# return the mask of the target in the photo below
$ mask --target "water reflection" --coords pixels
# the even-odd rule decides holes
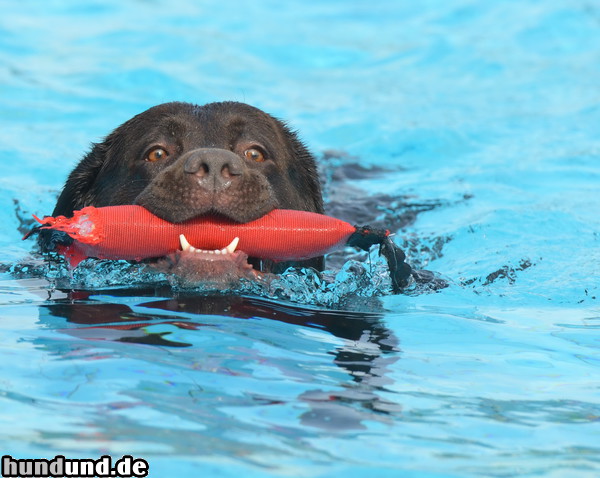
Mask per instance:
[[[151,325],[166,325],[192,333],[206,327],[215,327],[220,317],[246,320],[265,319],[309,329],[315,329],[335,337],[326,353],[330,355],[332,368],[343,371],[347,378],[339,380],[335,388],[320,388],[320,382],[309,375],[303,380],[311,384],[295,397],[294,401],[308,406],[308,410],[299,415],[301,425],[334,431],[364,428],[364,420],[389,422],[392,414],[400,413],[400,406],[381,397],[390,380],[386,375],[389,366],[399,358],[398,338],[385,325],[380,314],[308,308],[251,297],[231,295],[210,295],[188,294],[166,297],[160,287],[142,290],[115,290],[98,292],[70,291],[54,300],[50,300],[43,306],[53,318],[63,318],[71,326],[59,327],[62,332],[80,339],[142,344],[173,348],[198,348],[194,341],[186,342],[173,338],[172,333]],[[255,405],[255,397],[263,406],[267,401],[274,405],[278,400],[262,396],[258,390],[250,405]],[[210,369],[226,375],[240,372],[226,368],[222,363]],[[184,395],[198,401],[199,391],[186,390]],[[233,399],[229,405],[240,406],[239,399]],[[277,343],[278,347],[285,351],[287,343]],[[126,393],[138,396],[140,390],[133,390]],[[285,365],[275,364],[281,370],[286,370]],[[226,362],[224,357],[217,357],[217,361]],[[287,378],[295,380],[291,373]],[[284,341],[279,334],[278,339]]]

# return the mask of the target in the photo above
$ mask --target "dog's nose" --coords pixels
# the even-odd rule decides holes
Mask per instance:
[[[210,148],[201,148],[193,151],[189,153],[189,157],[184,162],[184,169],[185,173],[196,175],[200,184],[208,188],[221,189],[230,183],[235,177],[240,176],[244,173],[245,167],[244,163],[237,155],[230,151],[224,149]]]

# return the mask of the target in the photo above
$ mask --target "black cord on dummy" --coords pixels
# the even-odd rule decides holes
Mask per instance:
[[[392,282],[392,289],[394,293],[400,293],[408,284],[413,271],[410,265],[405,262],[406,256],[404,252],[393,242],[389,236],[389,231],[382,229],[375,229],[369,226],[356,226],[356,232],[351,235],[347,241],[347,245],[359,248],[368,252],[372,246],[377,244],[380,245],[379,253],[384,256],[387,262]]]

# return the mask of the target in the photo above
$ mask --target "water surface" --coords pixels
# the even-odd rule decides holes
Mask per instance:
[[[4,452],[20,458],[132,456],[148,459],[151,476],[314,476],[443,477],[496,476],[596,477],[600,471],[599,327],[600,157],[600,9],[595,3],[567,0],[546,1],[354,2],[330,0],[312,4],[261,0],[242,6],[228,2],[104,1],[73,5],[55,0],[41,4],[5,3],[0,27],[1,123],[0,233],[1,441]],[[155,104],[174,100],[201,103],[224,100],[246,101],[288,121],[320,159],[329,213],[358,222],[375,221],[390,226],[414,265],[436,271],[450,280],[450,287],[434,293],[414,288],[401,295],[392,295],[378,255],[333,257],[328,282],[306,273],[289,273],[275,289],[224,294],[173,290],[137,267],[89,264],[69,287],[35,257],[33,243],[19,241],[32,213],[48,214],[69,171],[89,146],[131,116]]]

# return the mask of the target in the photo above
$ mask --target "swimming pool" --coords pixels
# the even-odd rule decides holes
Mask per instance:
[[[259,0],[235,9],[230,2],[87,2],[76,6],[55,0],[37,5],[34,13],[24,2],[3,5],[0,40],[2,86],[0,209],[1,321],[0,442],[5,453],[17,458],[98,458],[106,454],[147,459],[151,476],[376,476],[380,477],[561,476],[596,477],[600,469],[599,329],[600,153],[600,8],[586,1],[400,2],[278,2]],[[94,264],[76,278],[84,290],[53,289],[54,277],[32,258],[33,243],[19,241],[30,214],[48,214],[67,173],[88,147],[126,119],[154,104],[174,100],[202,103],[228,99],[248,102],[289,121],[319,158],[326,175],[329,208],[350,214],[358,196],[374,198],[369,213],[397,227],[396,241],[407,251],[411,262],[443,274],[451,286],[435,293],[418,290],[391,296],[376,258],[346,266],[329,286],[302,274],[289,274],[276,290],[228,294],[173,292],[139,270]]]

